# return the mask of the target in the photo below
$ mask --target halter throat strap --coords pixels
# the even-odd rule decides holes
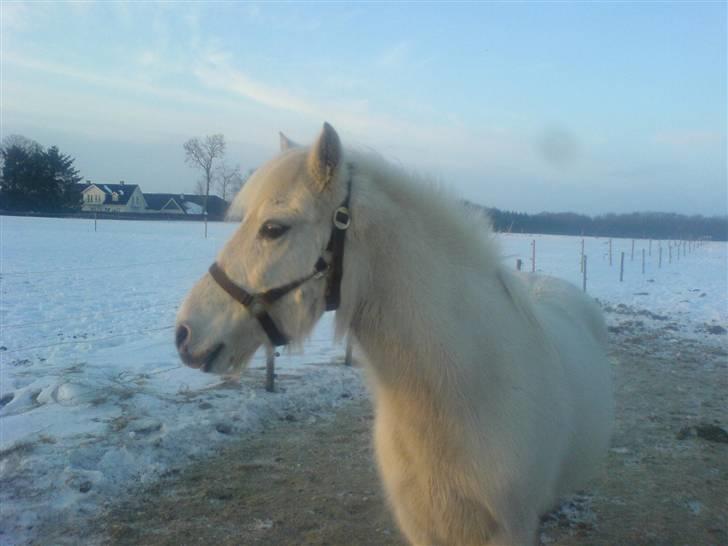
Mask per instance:
[[[278,327],[266,308],[311,279],[328,276],[325,292],[325,310],[329,311],[338,309],[341,301],[341,283],[343,275],[343,260],[346,231],[351,224],[351,214],[349,208],[353,171],[353,167],[349,165],[349,177],[346,196],[341,205],[334,211],[332,231],[325,251],[332,253],[330,265],[321,255],[317,260],[311,273],[301,278],[281,286],[256,294],[250,293],[230,279],[217,262],[213,262],[208,271],[214,281],[229,295],[249,310],[258,321],[274,347],[286,345],[290,340]]]

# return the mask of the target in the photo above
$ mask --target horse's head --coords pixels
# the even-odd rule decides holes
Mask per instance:
[[[177,315],[176,342],[181,359],[189,366],[216,373],[229,373],[246,364],[262,344],[276,345],[276,335],[298,341],[309,333],[326,308],[336,256],[329,247],[333,232],[348,228],[348,216],[345,211],[335,218],[337,209],[348,200],[348,169],[342,159],[342,150],[338,135],[330,125],[325,125],[315,144],[309,148],[298,147],[281,135],[282,153],[254,173],[234,201],[231,209],[242,216],[239,227],[223,248],[209,273],[197,282],[185,299]]]

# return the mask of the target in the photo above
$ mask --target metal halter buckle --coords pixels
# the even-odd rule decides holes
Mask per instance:
[[[342,206],[335,210],[333,217],[333,223],[336,228],[340,230],[347,230],[351,223],[351,218],[350,213],[348,207]]]
[[[254,316],[256,316],[265,311],[265,303],[261,299],[261,298],[256,295],[251,302],[248,308],[250,313]]]
[[[313,279],[318,280],[324,278],[329,272],[330,268],[330,264],[326,263],[326,268],[315,272],[313,276]]]

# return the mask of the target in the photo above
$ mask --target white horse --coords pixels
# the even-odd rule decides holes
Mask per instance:
[[[518,275],[502,265],[489,228],[477,222],[460,204],[371,154],[343,151],[335,129],[327,124],[311,148],[296,147],[281,134],[282,153],[257,171],[236,198],[232,208],[243,217],[239,227],[219,255],[215,267],[194,286],[178,313],[177,347],[185,364],[218,374],[240,369],[261,345],[301,340],[310,332],[326,308],[339,305],[336,317],[338,335],[351,330],[367,363],[376,410],[375,443],[380,473],[399,525],[411,544],[448,546],[493,545],[525,546],[535,544],[540,515],[554,507],[559,496],[569,493],[593,476],[608,446],[613,411],[611,375],[605,355],[606,330],[598,307],[575,287],[553,278]]]

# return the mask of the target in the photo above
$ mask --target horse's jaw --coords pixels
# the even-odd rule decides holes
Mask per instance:
[[[219,349],[219,353],[204,368],[200,368],[201,371],[217,375],[234,376],[239,376],[249,365],[258,347],[255,347],[244,350],[236,349],[222,345],[221,349]]]
[[[252,345],[239,346],[230,342],[218,341],[211,341],[204,349],[193,353],[184,347],[178,349],[181,360],[188,367],[207,373],[219,375],[239,375],[249,364],[260,345]]]
[[[247,367],[254,354],[265,341],[264,335],[257,326],[257,322],[244,307],[232,300],[226,299],[226,295],[212,284],[208,278],[204,277],[192,289],[178,311],[176,323],[175,341],[180,358],[185,365],[203,372],[221,375],[231,375],[238,374]]]

